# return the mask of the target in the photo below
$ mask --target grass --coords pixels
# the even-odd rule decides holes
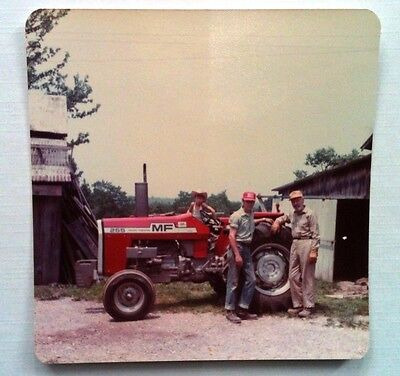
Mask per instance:
[[[89,288],[80,288],[73,285],[52,284],[47,286],[34,286],[34,295],[36,299],[41,300],[57,300],[61,298],[69,297],[77,301],[82,300],[102,302],[102,293],[104,282],[99,284],[94,284]]]
[[[214,292],[214,291],[208,283],[197,284],[195,283],[176,282],[168,284],[156,284],[156,310],[172,312],[179,312],[190,311],[198,313],[205,312],[223,312],[223,304]],[[74,285],[53,284],[48,286],[35,286],[34,291],[35,298],[39,300],[56,300],[62,298],[69,297],[76,301],[83,300],[101,302],[104,283],[94,284],[88,288],[79,288]]]
[[[223,302],[218,297],[208,283],[199,284],[182,282],[175,282],[177,283],[165,284],[160,284],[156,285],[157,294],[156,309],[161,311],[180,312],[189,311],[199,313],[209,312],[220,313],[224,312]]]
[[[357,327],[366,328],[369,324],[366,322],[357,320],[357,316],[367,316],[369,313],[368,297],[346,298],[340,299],[328,297],[325,295],[333,294],[336,288],[335,284],[321,281],[317,281],[316,294],[316,310],[328,317],[328,325],[336,326],[338,324],[338,326]]]
[[[190,312],[201,313],[205,312],[224,313],[223,301],[217,297],[213,290],[208,283],[199,284],[184,282],[176,282],[169,284],[156,284],[156,311],[173,312]],[[364,316],[368,315],[368,298],[348,298],[338,299],[325,296],[333,293],[336,288],[335,284],[321,281],[317,281],[316,288],[316,309],[318,314],[322,314],[327,317],[327,325],[332,326],[339,326],[367,328],[369,323],[364,320],[358,320],[356,316]],[[90,288],[78,288],[72,285],[35,286],[35,298],[39,300],[55,300],[65,297],[69,297],[75,300],[85,300],[101,302],[104,283],[92,285]],[[276,313],[276,315],[282,316],[282,313]]]

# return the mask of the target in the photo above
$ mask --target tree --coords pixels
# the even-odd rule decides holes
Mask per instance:
[[[120,186],[115,186],[110,182],[102,180],[101,181],[97,181],[90,186],[85,180],[81,187],[81,188],[96,218],[113,217],[126,217],[134,214],[134,199],[132,196],[128,196],[126,192],[122,190]]]
[[[189,192],[183,191],[178,192],[178,196],[174,201],[172,205],[174,211],[177,212],[181,212],[185,210],[186,209],[187,210],[190,204],[193,199],[191,193]]]
[[[49,47],[44,44],[44,38],[58,23],[60,19],[68,14],[69,10],[45,9],[39,9],[31,14],[26,23],[26,29],[27,47],[26,45],[27,57],[28,88],[41,90],[50,95],[62,95],[66,96],[67,104],[67,111],[72,118],[82,118],[93,114],[98,111],[100,104],[93,104],[93,100],[91,96],[93,90],[89,83],[89,77],[86,75],[82,77],[78,74],[73,75],[73,82],[72,86],[67,84],[68,74],[62,72],[68,61],[70,56],[68,52],[64,52],[59,48]]]
[[[340,155],[331,147],[317,149],[312,153],[306,154],[305,163],[306,166],[310,166],[314,168],[313,173],[318,172],[324,171],[328,169],[350,161],[359,158],[360,154],[357,149],[353,149],[350,154],[346,154]],[[293,173],[297,180],[305,178],[309,173],[305,170],[294,170]]]
[[[217,194],[211,194],[207,200],[210,205],[211,206],[218,212],[222,212],[227,215],[231,214],[233,211],[237,210],[240,206],[240,202],[233,202],[228,199],[226,192],[226,190],[223,191]]]
[[[229,200],[226,194],[226,191],[223,191],[217,194],[212,194],[208,197],[207,202],[212,207],[218,212],[222,212],[226,214],[229,214],[236,210],[240,207],[240,202],[233,202]],[[173,210],[176,212],[181,212],[188,209],[190,204],[194,200],[190,192],[180,191],[177,198],[175,200],[172,205]]]
[[[308,174],[306,170],[297,170],[293,171],[294,176],[295,174],[296,180],[299,180],[305,178]]]
[[[318,149],[312,153],[307,153],[305,161],[305,165],[314,167],[318,171],[324,171],[330,167],[335,166],[337,161],[338,155],[332,147],[322,148]]]
[[[91,115],[97,112],[101,104],[93,104],[93,100],[91,96],[93,90],[89,83],[89,78],[86,74],[83,78],[78,74],[73,75],[73,85],[67,83],[68,74],[62,72],[68,62],[70,56],[68,52],[64,52],[59,48],[50,47],[45,45],[44,37],[58,24],[60,19],[64,17],[68,14],[69,10],[49,9],[39,9],[31,14],[26,23],[26,31],[27,47],[26,45],[27,60],[28,88],[41,90],[49,95],[61,95],[66,97],[67,110],[70,118],[83,118]],[[77,164],[73,157],[73,150],[75,146],[89,142],[89,132],[79,133],[78,137],[68,142],[68,144],[71,148],[71,153],[68,157],[70,166],[73,174],[80,179],[84,171],[79,171]]]
[[[360,152],[356,149],[352,149],[351,153],[347,154],[339,155],[337,159],[337,165],[345,163],[356,159],[360,157]]]
[[[170,198],[156,197],[151,196],[150,198],[149,196],[149,213],[154,214],[166,213],[174,211],[173,210],[173,202],[174,200]]]

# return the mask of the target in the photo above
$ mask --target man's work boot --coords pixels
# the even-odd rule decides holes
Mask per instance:
[[[241,322],[241,319],[236,315],[235,311],[231,310],[227,310],[226,315],[227,320],[228,320],[233,323],[238,324],[242,323]]]
[[[239,316],[240,319],[245,320],[257,320],[258,318],[259,317],[255,314],[249,313],[248,310],[243,309],[239,309],[237,316]]]
[[[304,309],[300,312],[299,312],[298,316],[302,318],[308,318],[312,313],[312,309],[310,308],[306,308]]]
[[[287,313],[291,316],[297,316],[303,309],[302,307],[299,307],[295,308],[291,308],[287,310]]]

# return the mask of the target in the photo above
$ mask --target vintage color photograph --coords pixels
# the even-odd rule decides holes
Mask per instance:
[[[79,10],[41,9],[32,13],[26,23],[26,42],[32,178],[35,321],[35,350],[40,361],[49,363],[132,362],[155,361],[309,359],[359,359],[368,352],[368,258],[370,174],[378,79],[379,19],[369,10]]]

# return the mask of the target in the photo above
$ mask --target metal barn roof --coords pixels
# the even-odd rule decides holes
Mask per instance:
[[[371,153],[346,163],[306,177],[272,189],[273,191],[277,191],[284,197],[288,197],[289,193],[294,190],[301,190],[306,198],[347,199],[369,199],[370,183]]]

